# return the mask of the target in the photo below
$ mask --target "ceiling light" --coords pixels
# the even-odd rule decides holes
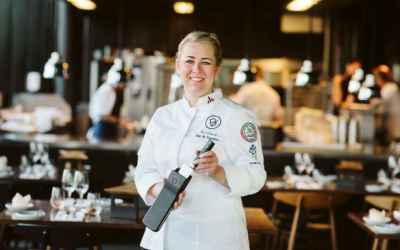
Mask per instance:
[[[76,8],[84,10],[93,10],[97,7],[95,3],[89,0],[66,0],[75,6]]]
[[[174,6],[174,11],[179,14],[189,14],[193,13],[194,9],[194,7],[193,3],[189,2],[175,2],[173,8]]]
[[[291,2],[286,6],[287,10],[292,11],[305,11],[312,7],[313,5],[317,4],[317,3],[322,0],[294,0]]]

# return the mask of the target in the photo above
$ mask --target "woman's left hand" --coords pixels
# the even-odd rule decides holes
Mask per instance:
[[[218,158],[214,152],[213,151],[209,151],[202,154],[201,154],[199,159],[193,162],[194,165],[198,165],[194,171],[197,173],[204,173],[210,177],[214,177],[217,173],[218,170],[220,166],[218,164]],[[201,151],[197,150],[196,150],[196,155]]]

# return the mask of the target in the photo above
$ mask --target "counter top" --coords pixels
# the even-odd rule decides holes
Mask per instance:
[[[0,144],[17,143],[28,143],[32,141],[41,142],[47,144],[51,147],[57,149],[94,150],[124,151],[137,152],[139,149],[144,135],[136,135],[128,139],[116,141],[89,141],[84,138],[76,138],[65,135],[55,135],[45,134],[33,136],[9,134],[4,134],[0,136]],[[294,153],[298,152],[311,154],[320,158],[336,158],[346,160],[352,160],[361,159],[366,160],[370,159],[379,160],[387,159],[391,155],[399,157],[400,153],[380,145],[368,144],[364,144],[362,149],[331,150],[302,147],[281,147],[280,147],[279,143],[276,149],[263,149],[264,158],[270,156],[289,157],[293,157]]]
[[[0,136],[0,144],[13,143],[28,143],[33,141],[46,144],[53,148],[81,150],[98,150],[121,151],[133,151],[135,152],[139,150],[143,138],[140,134],[129,139],[120,140],[116,141],[103,141],[93,140],[89,141],[84,138],[78,138],[65,135],[42,134],[38,134],[33,136],[25,135],[8,134],[4,134]]]

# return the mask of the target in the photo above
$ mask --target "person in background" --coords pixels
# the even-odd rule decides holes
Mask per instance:
[[[154,232],[147,228],[140,245],[143,249],[156,250],[183,250],[196,249],[219,250],[225,249],[234,250],[249,250],[249,245],[246,218],[241,197],[258,192],[265,184],[266,178],[261,143],[255,115],[247,109],[224,98],[221,90],[213,88],[215,79],[221,68],[222,60],[222,51],[216,35],[212,33],[196,31],[187,35],[179,44],[176,61],[176,69],[180,76],[185,92],[183,98],[173,103],[157,109],[150,122],[138,153],[138,163],[135,173],[135,182],[139,193],[147,205],[152,205],[162,189],[165,181],[172,169],[190,164],[201,148],[211,139],[216,144],[211,151],[203,153],[193,164],[199,164],[192,174],[192,178],[185,191],[180,194],[172,211],[159,232]]]
[[[255,68],[256,74],[256,80],[253,82],[245,82],[241,87],[237,93],[229,97],[230,99],[238,104],[247,108],[253,112],[257,116],[259,123],[257,124],[259,127],[263,126],[267,126],[271,124],[271,122],[282,122],[283,110],[281,106],[280,97],[278,93],[271,87],[265,82],[263,70],[259,66],[255,66],[252,68],[252,72]]]
[[[400,140],[400,94],[399,87],[397,83],[393,82],[392,74],[390,68],[385,65],[380,65],[373,69],[373,75],[375,76],[375,80],[380,89],[380,94],[381,98],[380,102],[372,101],[370,102],[374,104],[382,103],[384,108],[383,122],[382,126],[383,126],[386,142],[389,143],[394,140]]]
[[[352,77],[357,69],[361,68],[361,64],[359,61],[355,60],[354,61],[348,62],[345,67],[345,71],[343,75],[335,75],[333,79],[333,86],[331,96],[331,101],[333,102],[334,106],[334,114],[337,115],[339,114],[339,109],[342,102],[354,103],[355,99],[354,95],[350,94],[349,93],[348,89],[349,85],[349,83]]]
[[[118,140],[127,130],[132,131],[133,129],[132,123],[126,121],[120,117],[121,108],[123,104],[124,90],[127,84],[131,80],[132,76],[129,70],[124,69],[122,66],[122,61],[117,61],[121,59],[117,59],[108,73],[106,82],[99,87],[90,99],[89,108],[89,115],[92,120],[93,125],[88,131],[86,135],[87,139],[112,140]]]

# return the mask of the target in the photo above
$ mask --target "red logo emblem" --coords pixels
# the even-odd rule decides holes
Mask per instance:
[[[209,97],[208,95],[208,100],[207,104],[208,104],[214,101],[214,99]]]

